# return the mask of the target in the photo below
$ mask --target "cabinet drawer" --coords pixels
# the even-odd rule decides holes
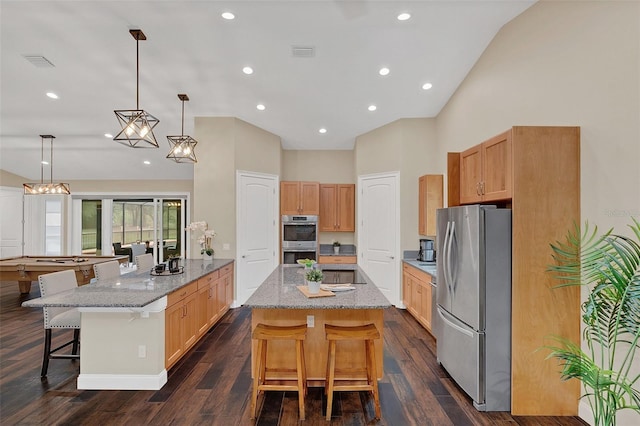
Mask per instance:
[[[220,275],[221,277],[228,274],[232,273],[233,271],[234,266],[232,262],[231,264],[225,266],[218,271],[220,271]]]
[[[171,306],[191,294],[196,292],[198,289],[198,281],[195,281],[171,293],[167,296],[168,300],[167,302],[167,306]]]
[[[357,264],[357,256],[319,256],[319,262],[317,263],[324,264]]]
[[[210,286],[211,283],[219,277],[219,271],[215,271],[201,278],[197,281],[198,283],[197,289],[199,290],[206,287]]]

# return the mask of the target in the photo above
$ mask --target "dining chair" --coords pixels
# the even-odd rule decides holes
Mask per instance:
[[[80,323],[81,315],[77,308],[61,307],[43,307],[45,337],[44,346],[43,361],[41,373],[41,378],[47,375],[49,360],[54,358],[75,359],[81,358],[78,352],[79,347],[80,327]],[[72,290],[78,286],[74,270],[64,270],[39,276],[39,284],[41,296],[46,297],[62,292]],[[73,339],[51,350],[52,329],[55,329],[73,329]],[[56,352],[72,344],[72,354],[59,354]]]
[[[138,271],[145,271],[149,272],[154,266],[154,262],[153,255],[151,254],[143,254],[135,257],[135,263]]]
[[[120,276],[120,265],[118,261],[111,261],[107,262],[99,263],[93,265],[95,278],[99,281],[107,279],[116,278]]]

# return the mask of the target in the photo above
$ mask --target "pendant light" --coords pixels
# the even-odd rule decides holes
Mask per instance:
[[[42,195],[63,194],[67,195],[70,194],[69,183],[53,183],[53,140],[56,137],[52,135],[40,135],[41,139],[41,178],[40,183],[23,183],[24,195]],[[44,157],[44,140],[49,138],[50,146],[50,155],[49,162],[45,162]],[[50,183],[44,183],[44,164],[48,164],[50,168]]]
[[[197,161],[194,150],[197,142],[192,136],[184,135],[184,102],[190,100],[186,94],[177,94],[182,103],[182,128],[180,136],[167,136],[170,147],[170,151],[166,158],[171,159],[178,163],[196,163]]]
[[[122,130],[115,136],[113,140],[133,148],[158,148],[159,146],[153,133],[153,128],[160,122],[157,118],[145,111],[139,108],[139,51],[138,46],[140,40],[147,40],[145,35],[140,29],[133,29],[129,31],[136,41],[136,110],[113,110],[122,128]]]

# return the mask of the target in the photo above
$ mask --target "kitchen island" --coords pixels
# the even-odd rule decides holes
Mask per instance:
[[[259,323],[278,326],[307,324],[308,328],[305,343],[305,359],[307,376],[310,386],[324,386],[328,344],[325,339],[324,324],[351,326],[373,323],[383,337],[383,315],[384,309],[391,307],[390,303],[366,274],[356,264],[348,264],[315,265],[320,269],[353,271],[356,278],[353,284],[354,290],[335,292],[335,296],[307,298],[297,287],[304,285],[304,268],[297,265],[279,265],[244,304],[252,309],[252,330]],[[338,344],[337,363],[341,368],[362,368],[365,364],[364,345],[360,342],[345,341]],[[290,342],[273,341],[269,345],[268,359],[270,368],[289,368],[295,364],[295,351],[291,350]],[[375,342],[375,350],[378,378],[383,376],[383,338]],[[257,343],[252,342],[252,360],[255,361]]]
[[[207,330],[229,309],[233,290],[233,259],[215,259],[209,263],[198,260],[183,260],[182,273],[153,276],[148,272],[132,273],[86,285],[64,292],[23,302],[23,307],[77,307],[81,313],[80,373],[77,383],[78,389],[121,389],[132,390],[159,389],[167,382],[167,370],[202,337]]]

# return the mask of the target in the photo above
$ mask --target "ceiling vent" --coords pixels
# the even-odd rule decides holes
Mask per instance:
[[[295,57],[307,58],[314,57],[315,55],[315,48],[312,46],[292,46],[292,56]]]
[[[35,66],[39,68],[48,68],[55,67],[55,65],[50,61],[48,59],[41,55],[23,55],[25,59]]]

